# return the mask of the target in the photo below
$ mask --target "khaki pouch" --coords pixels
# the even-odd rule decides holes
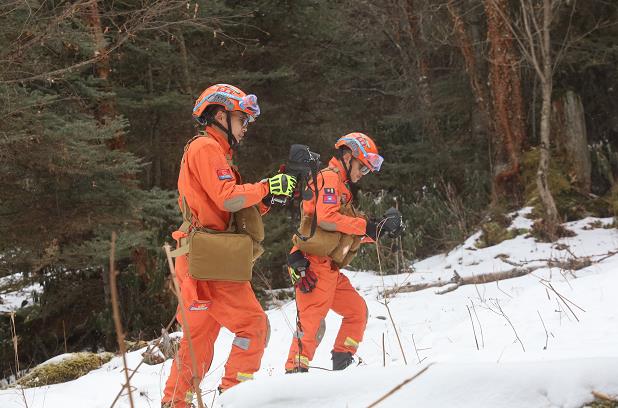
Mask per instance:
[[[292,239],[294,245],[304,252],[310,254],[318,256],[329,256],[338,245],[341,238],[342,234],[338,232],[329,232],[317,227],[314,236],[307,240],[305,242],[295,235]],[[301,220],[299,231],[303,236],[309,236],[311,231],[312,216],[304,215]]]
[[[334,260],[338,267],[344,267],[350,264],[351,262],[357,254],[361,244],[362,237],[358,236],[355,236],[353,241],[349,249],[345,255],[340,261]]]
[[[235,229],[238,234],[245,234],[251,237],[253,242],[252,255],[252,264],[264,253],[264,249],[261,243],[264,240],[265,236],[264,226],[262,217],[257,206],[244,208],[233,214],[234,219]]]
[[[249,235],[234,233],[213,233],[196,230],[189,235],[189,252],[188,256],[189,274],[193,279],[202,280],[243,281],[250,281],[252,277],[252,270],[255,253],[253,240]]]
[[[359,248],[362,238],[363,237],[351,235],[343,235],[338,245],[333,252],[329,255],[334,262],[341,267],[347,265],[355,255]]]
[[[262,217],[257,206],[244,208],[234,213],[233,212],[234,221],[237,233],[241,233],[249,235],[254,241],[261,243],[264,239],[265,235]]]

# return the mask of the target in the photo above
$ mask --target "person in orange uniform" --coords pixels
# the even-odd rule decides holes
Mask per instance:
[[[301,242],[297,241],[288,258],[288,270],[295,288],[298,314],[297,330],[293,338],[285,368],[287,373],[306,372],[325,330],[324,319],[329,309],[341,315],[343,319],[332,352],[333,370],[342,370],[354,361],[353,356],[363,338],[368,315],[366,304],[345,275],[339,271],[339,267],[330,256],[317,255],[299,249]],[[389,209],[381,221],[368,221],[362,216],[352,216],[341,213],[343,208],[350,205],[352,198],[350,183],[356,183],[366,174],[379,171],[383,161],[373,140],[363,133],[351,133],[339,139],[335,144],[336,154],[330,161],[327,168],[318,173],[317,184],[320,188],[317,202],[309,200],[303,202],[303,211],[306,217],[316,213],[318,229],[357,237],[358,241],[373,242],[379,237],[387,233],[391,236],[397,236],[403,229],[401,215],[396,209]]]
[[[194,118],[205,127],[204,132],[192,139],[185,148],[178,181],[179,203],[183,196],[191,211],[193,220],[191,228],[204,227],[212,230],[225,231],[230,221],[231,214],[241,209],[259,204],[261,214],[267,211],[261,201],[270,194],[291,196],[295,183],[294,177],[282,174],[251,184],[242,184],[240,176],[232,161],[234,151],[245,136],[248,124],[256,119],[260,112],[256,95],[248,95],[236,87],[224,83],[208,87],[197,100],[193,112]],[[177,258],[175,266],[198,368],[197,378],[202,379],[212,363],[214,343],[222,326],[236,333],[219,390],[223,391],[241,382],[252,378],[254,372],[258,371],[269,333],[268,320],[252,289],[250,282],[197,280],[188,275],[188,257],[184,255]],[[183,337],[164,391],[162,408],[184,408],[193,406],[191,358],[187,339]],[[178,240],[188,236],[186,232],[177,231],[172,235]],[[176,318],[182,323],[180,312]]]

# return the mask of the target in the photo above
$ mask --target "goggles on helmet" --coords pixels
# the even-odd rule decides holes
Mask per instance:
[[[251,120],[251,116],[244,112],[240,112],[240,117],[241,125],[243,128],[247,127],[249,123]]]
[[[365,165],[361,167],[361,171],[364,176],[370,171],[375,172],[379,172],[382,164],[384,160],[383,157],[378,154],[374,153],[368,153],[364,148],[360,142],[354,138],[350,138],[346,137],[341,139],[344,141],[353,141],[355,145],[359,149],[351,149],[353,153],[354,157],[360,160],[358,156],[362,153],[369,167]],[[367,170],[363,170],[364,167]]]
[[[245,111],[249,116],[249,121],[252,122],[259,116],[261,111],[257,102],[257,96],[253,94],[249,94],[241,98],[239,104],[241,110]]]
[[[240,97],[224,92],[216,92],[206,96],[196,104],[193,110],[194,113],[200,108],[203,103],[207,102],[213,104],[219,104],[224,106],[227,111],[234,111],[235,106],[232,100],[237,100],[240,110],[248,114],[249,122],[253,122],[260,115],[260,109],[257,100],[257,96],[253,94],[245,95],[244,97]]]

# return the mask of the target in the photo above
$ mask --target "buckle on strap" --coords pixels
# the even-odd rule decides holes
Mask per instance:
[[[185,237],[183,237],[178,240],[179,244],[178,248],[170,252],[170,255],[174,258],[187,254],[189,251],[189,236]]]

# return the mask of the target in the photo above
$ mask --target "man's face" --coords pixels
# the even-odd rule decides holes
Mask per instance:
[[[231,123],[231,131],[237,142],[240,143],[244,137],[245,133],[246,133],[249,121],[249,117],[246,113],[239,111],[235,111],[231,112],[227,111],[219,111],[216,116],[216,118],[227,130],[227,119],[226,115],[230,115]]]
[[[353,183],[357,183],[363,176],[364,175],[361,169],[363,167],[362,163],[358,160],[354,158],[352,158],[350,168],[350,174],[351,182]]]
[[[344,159],[347,165],[350,170],[350,180],[352,183],[356,183],[365,175],[369,173],[369,171],[358,159],[354,158],[350,152],[346,152],[344,155]]]

